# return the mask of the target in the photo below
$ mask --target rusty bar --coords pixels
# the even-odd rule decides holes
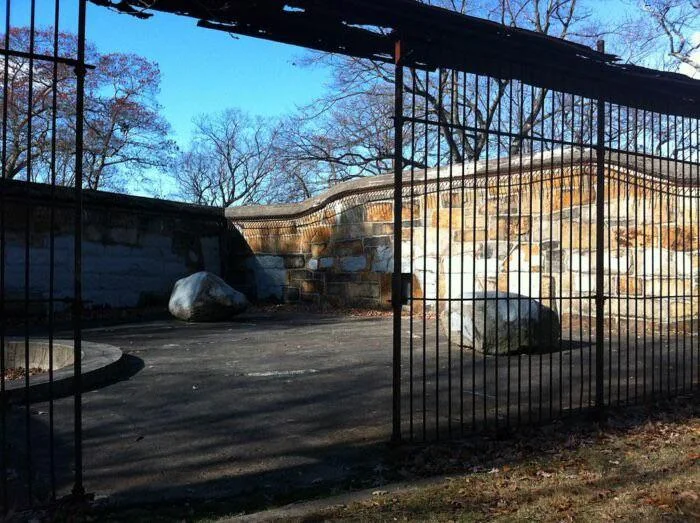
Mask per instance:
[[[600,93],[597,103],[596,185],[596,290],[595,300],[596,306],[596,328],[595,332],[596,342],[595,358],[596,368],[595,378],[596,386],[595,405],[597,409],[602,409],[604,404],[604,310],[605,298],[604,293],[604,247],[605,193],[605,101]],[[604,41],[597,41],[597,50],[604,53]]]
[[[402,57],[402,42],[398,39],[395,44],[394,118],[394,252],[392,284],[393,332],[393,372],[392,393],[393,405],[392,428],[392,442],[401,442],[401,360],[402,341],[401,324],[402,302],[401,298],[402,218],[401,208],[402,204],[403,133],[403,67],[401,63]]]

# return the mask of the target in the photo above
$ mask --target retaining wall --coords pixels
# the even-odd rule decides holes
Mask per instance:
[[[159,200],[84,190],[83,235],[83,300],[86,311],[163,307],[176,280],[204,268],[221,275],[226,269],[226,250],[232,239],[221,209],[195,206]],[[59,186],[53,191],[48,185],[20,182],[3,182],[3,199],[5,235],[5,293],[7,314],[23,315],[26,276],[33,315],[47,314],[47,303],[40,302],[50,296],[51,243],[54,243],[53,278],[53,292],[57,311],[66,310],[74,294],[74,201],[72,191]]]
[[[415,304],[434,308],[436,298],[456,298],[481,290],[505,290],[538,298],[564,314],[587,314],[593,312],[596,289],[596,167],[594,150],[542,155],[512,163],[506,160],[404,174],[402,272],[412,272]],[[260,299],[327,301],[335,305],[390,307],[390,275],[393,265],[393,176],[381,176],[340,184],[327,193],[299,204],[227,209],[226,216],[243,237],[252,252],[243,271]],[[679,319],[700,311],[698,284],[700,215],[697,165],[654,161],[638,157],[609,154],[606,158],[604,284],[606,316]]]

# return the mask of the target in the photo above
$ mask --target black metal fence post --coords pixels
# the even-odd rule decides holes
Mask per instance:
[[[76,102],[75,173],[75,196],[74,291],[73,316],[74,346],[74,382],[75,386],[74,399],[75,463],[75,479],[73,489],[73,496],[82,497],[85,492],[83,482],[82,416],[82,303],[82,241],[83,195],[82,191],[83,175],[83,145],[85,81],[86,72],[85,59],[86,17],[86,0],[79,0],[78,40],[77,45],[77,64],[75,69],[77,84]]]
[[[605,302],[604,287],[605,274],[604,267],[604,247],[605,190],[605,101],[600,92],[597,102],[597,133],[596,156],[596,291],[595,295],[596,311],[596,330],[595,334],[596,348],[595,352],[596,384],[595,405],[597,409],[602,409],[604,402],[604,307]],[[604,43],[601,39],[597,44],[597,50],[602,53],[604,49]]]
[[[393,404],[392,427],[392,441],[397,442],[401,440],[401,319],[402,310],[401,287],[402,251],[401,247],[402,235],[402,202],[403,116],[403,66],[401,62],[402,48],[401,40],[397,40],[395,44],[395,96],[394,137],[394,228],[393,232],[394,244],[392,286],[393,329],[393,379],[392,384]]]

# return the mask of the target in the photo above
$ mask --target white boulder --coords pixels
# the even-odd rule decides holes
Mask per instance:
[[[229,286],[224,280],[212,273],[202,271],[181,279],[175,283],[169,302],[169,310],[172,315],[179,319],[186,321],[217,321],[227,319],[246,310],[248,303],[245,295]]]
[[[447,307],[441,314],[443,330],[449,329],[453,343],[460,344],[486,354],[540,353],[552,351],[561,337],[561,327],[559,318],[556,312],[534,299],[517,294],[498,291],[487,291],[465,294],[463,303],[451,302],[451,310]]]

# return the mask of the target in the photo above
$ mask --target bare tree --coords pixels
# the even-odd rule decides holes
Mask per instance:
[[[315,54],[302,61],[305,66],[320,64],[331,68],[332,76],[328,94],[303,109],[290,137],[288,155],[323,172],[322,178],[329,184],[355,177],[380,173],[390,169],[393,156],[393,66],[369,60],[328,54]],[[542,119],[550,117],[554,110],[547,106],[548,90],[524,87],[518,82],[469,75],[461,78],[446,70],[430,77],[419,74],[405,76],[404,90],[408,98],[417,97],[419,114],[439,123],[440,136],[428,136],[431,144],[440,139],[451,161],[458,162],[480,159],[490,146],[515,154],[534,146],[532,138],[542,126]],[[521,27],[561,38],[592,44],[602,31],[580,0],[485,0],[481,2],[468,2],[457,0],[425,0],[430,3],[463,13],[488,18],[513,27]],[[426,153],[422,159],[416,154],[403,155],[407,166],[426,167],[446,160]],[[511,137],[494,138],[492,131],[507,121],[512,130]],[[412,135],[409,140],[421,144],[426,137]],[[477,131],[468,131],[469,126]]]
[[[618,29],[626,46],[630,50],[628,58],[637,62],[642,62],[667,70],[684,72],[691,75],[700,73],[700,0],[636,0],[640,15],[631,17]]]
[[[278,126],[261,118],[253,118],[240,110],[229,109],[216,114],[197,117],[195,121],[195,133],[189,148],[181,153],[174,168],[175,179],[185,200],[204,205],[227,206],[237,204],[249,204],[279,200],[280,194],[271,177],[276,170],[275,145],[279,132]]]

